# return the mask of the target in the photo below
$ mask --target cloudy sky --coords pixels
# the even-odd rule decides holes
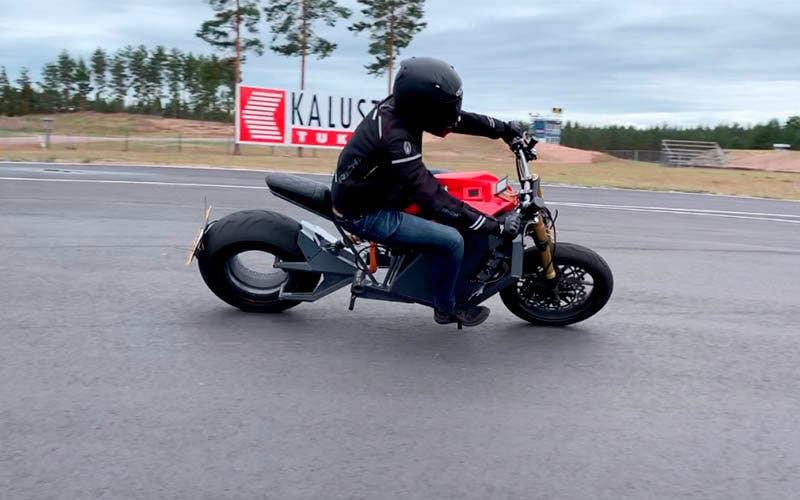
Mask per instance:
[[[546,112],[555,106],[564,108],[565,118],[582,122],[647,125],[667,122],[686,125],[725,122],[751,123],[800,114],[800,3],[795,0],[604,0],[569,0],[564,2],[521,0],[427,0],[426,9],[427,30],[418,35],[402,55],[428,55],[450,60],[465,80],[465,108],[505,118],[525,118],[529,113]],[[6,66],[11,77],[24,65],[32,69],[36,80],[43,65],[65,47],[74,55],[88,56],[97,45],[113,50],[131,44],[164,45],[194,52],[211,52],[193,33],[212,13],[204,0],[132,0],[124,3],[101,0],[25,0],[0,0],[0,65]],[[366,36],[357,37],[342,26],[329,34],[340,47],[329,59],[309,62],[308,86],[337,95],[378,96],[385,94],[386,81],[368,76],[362,66],[369,62]],[[293,89],[299,86],[299,60],[270,55],[249,58],[244,75],[245,84]],[[356,0],[341,0],[341,4],[358,9]]]

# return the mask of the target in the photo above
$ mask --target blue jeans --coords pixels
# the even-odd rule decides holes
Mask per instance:
[[[434,264],[432,270],[432,278],[435,309],[440,312],[450,312],[455,306],[455,289],[464,252],[464,240],[461,234],[454,228],[395,210],[383,209],[354,220],[340,220],[339,224],[348,231],[363,239],[389,245],[395,244],[412,246],[420,250],[434,255]]]

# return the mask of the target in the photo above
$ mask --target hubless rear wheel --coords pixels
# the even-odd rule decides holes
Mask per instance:
[[[207,285],[222,300],[244,311],[273,313],[282,311],[294,306],[300,302],[279,299],[280,289],[293,292],[309,292],[315,289],[320,277],[318,273],[287,271],[274,267],[275,260],[302,262],[304,257],[297,244],[298,235],[302,227],[295,220],[274,212],[262,210],[247,210],[233,213],[213,223],[204,235],[203,244],[197,255],[200,272]]]

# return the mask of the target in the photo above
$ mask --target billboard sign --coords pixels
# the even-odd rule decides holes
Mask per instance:
[[[547,143],[556,144],[560,144],[562,123],[560,120],[549,120],[546,125],[544,137]]]
[[[545,134],[546,126],[546,121],[544,120],[538,119],[533,121],[533,134],[538,138],[543,138]]]
[[[560,144],[561,136],[562,123],[561,119],[534,119],[532,127],[534,136],[536,136],[542,142],[553,144]]]
[[[236,142],[242,144],[254,144],[327,148],[342,148],[351,137],[354,129],[369,112],[378,101],[373,99],[335,96],[316,92],[263,88],[240,85],[237,87],[236,110]]]

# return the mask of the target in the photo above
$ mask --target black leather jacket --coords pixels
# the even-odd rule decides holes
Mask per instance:
[[[422,160],[422,131],[407,126],[394,110],[393,100],[391,96],[375,107],[359,125],[339,157],[337,169],[332,184],[333,208],[347,219],[354,219],[384,208],[402,210],[415,203],[421,208],[421,216],[464,230],[498,234],[501,226],[491,215],[484,214],[450,195],[427,169]],[[508,126],[505,122],[482,115],[462,111],[455,133],[482,136],[497,139],[508,133]]]

